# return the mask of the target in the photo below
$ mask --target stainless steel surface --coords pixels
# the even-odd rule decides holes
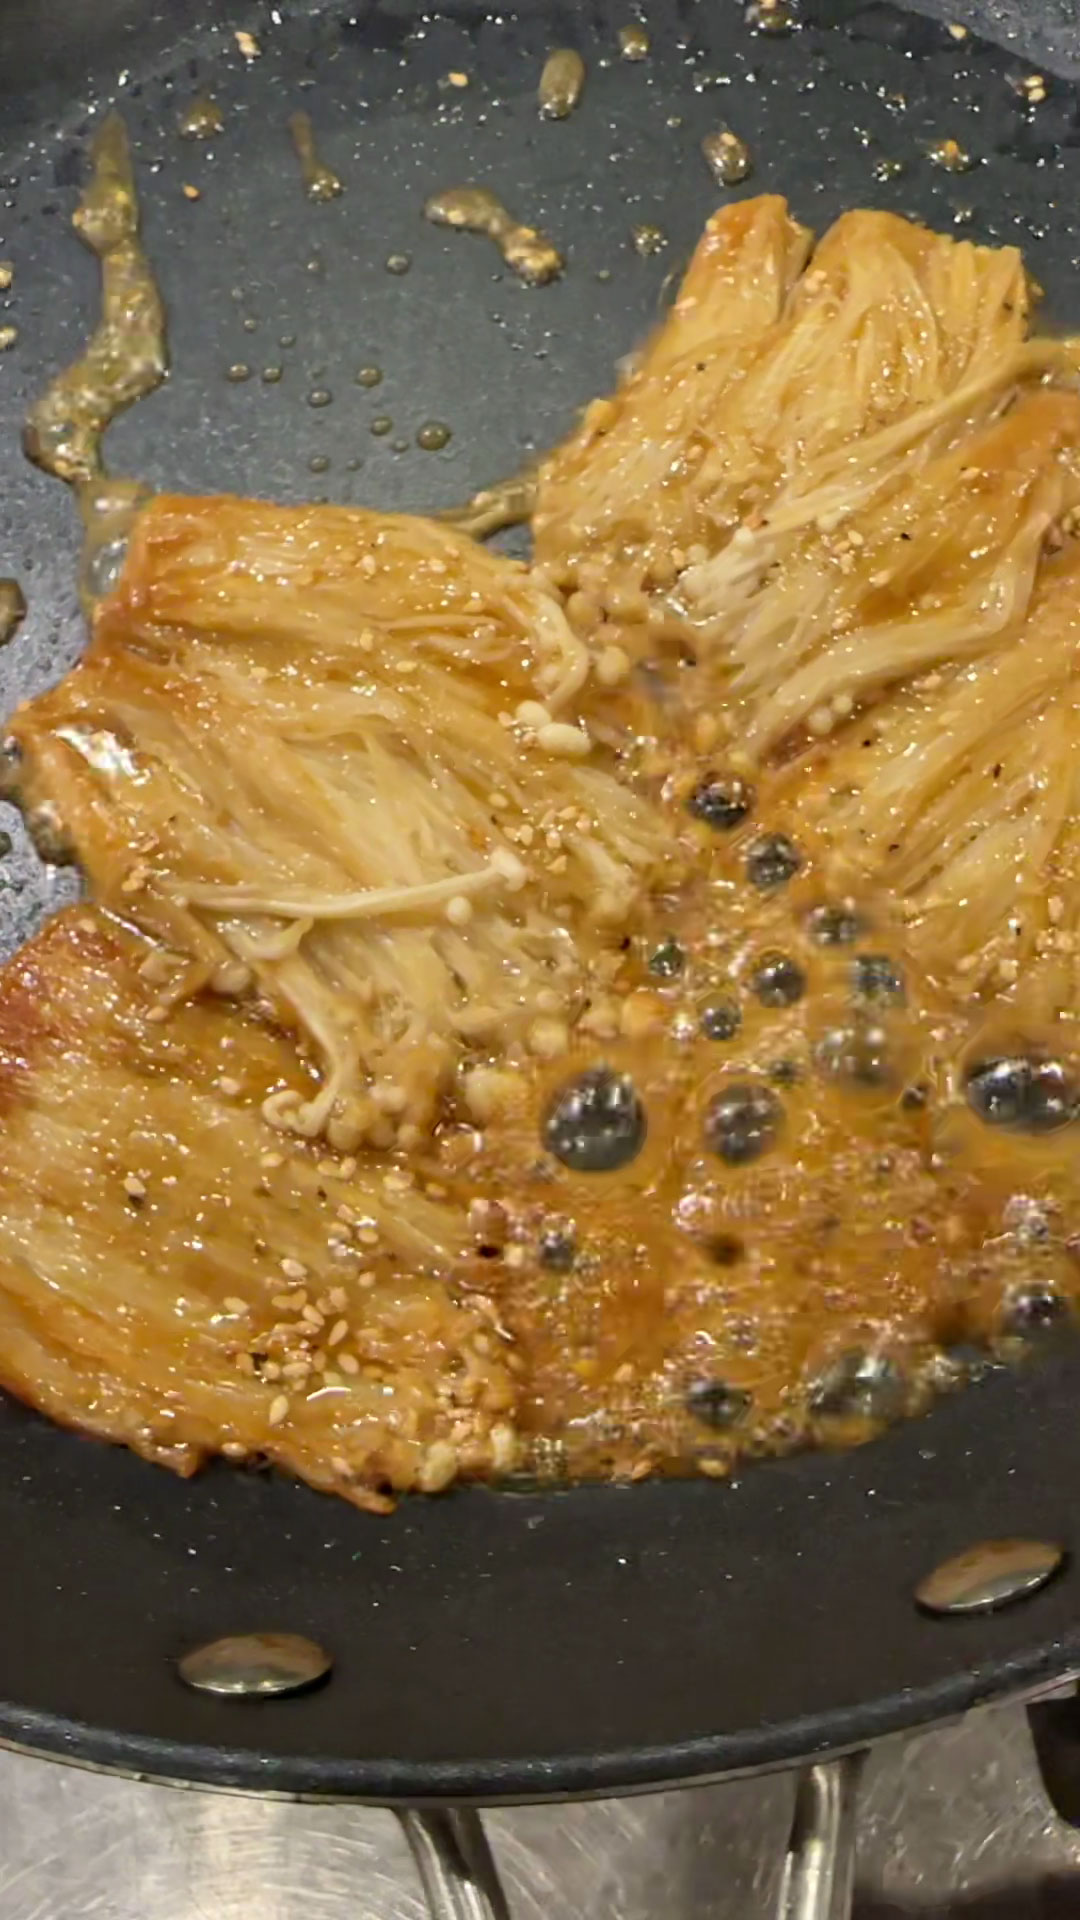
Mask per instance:
[[[781,1873],[777,1920],[850,1920],[853,1905],[858,1789],[866,1757],[861,1752],[814,1764],[801,1771],[796,1781],[792,1825]]]
[[[179,1660],[179,1677],[196,1691],[236,1698],[283,1696],[305,1691],[327,1677],[333,1664],[331,1656],[313,1640],[292,1633],[266,1632],[223,1637],[190,1650]]]
[[[405,1811],[398,1816],[412,1852],[432,1920],[508,1920],[508,1911],[491,1850],[479,1814],[467,1808],[425,1811]]]
[[[994,1611],[1040,1591],[1064,1564],[1065,1552],[1058,1544],[1033,1540],[1011,1539],[981,1542],[947,1560],[924,1577],[915,1588],[915,1599],[925,1611],[944,1615]]]
[[[289,1804],[138,1785],[0,1752],[0,1920],[425,1920],[425,1904],[405,1834],[390,1814],[373,1809]],[[855,1920],[1074,1920],[1080,1913],[1080,1837],[1056,1821],[1041,1790],[1023,1711],[1009,1707],[871,1754],[859,1796]],[[495,1812],[484,1816],[515,1920],[774,1920],[795,1782],[779,1776],[628,1801]]]

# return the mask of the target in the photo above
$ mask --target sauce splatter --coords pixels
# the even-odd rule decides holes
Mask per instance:
[[[305,190],[309,198],[318,201],[326,201],[342,195],[343,184],[339,176],[320,160],[317,152],[311,118],[305,111],[298,111],[289,118],[289,129],[300,165]]]
[[[190,139],[209,140],[221,134],[224,126],[223,116],[217,101],[207,95],[198,95],[181,114],[178,121],[178,129],[182,137]]]
[[[639,255],[646,257],[659,253],[667,245],[666,236],[661,228],[650,224],[641,224],[633,228],[631,237],[633,245]]]
[[[969,171],[974,164],[971,154],[953,138],[949,137],[940,141],[930,149],[929,156],[932,162],[947,171],[956,173]]]
[[[26,601],[19,583],[11,578],[0,579],[0,646],[5,645],[12,637],[26,613]]]
[[[431,196],[425,206],[425,216],[430,222],[485,235],[495,242],[507,264],[527,285],[542,285],[558,277],[564,269],[564,259],[551,240],[536,228],[517,222],[495,195],[485,188],[468,185],[445,190]]]
[[[575,49],[561,48],[553,51],[545,61],[539,85],[539,108],[542,116],[552,119],[563,119],[569,116],[581,99],[586,75],[585,62]]]
[[[752,158],[747,144],[729,128],[723,128],[705,136],[702,142],[702,153],[717,185],[732,186],[744,181],[752,171]]]
[[[647,58],[650,50],[650,40],[647,30],[639,23],[632,23],[622,27],[619,32],[619,44],[622,57],[629,61],[641,61]]]
[[[93,172],[72,221],[77,234],[101,262],[102,317],[84,354],[54,380],[30,412],[23,434],[27,455],[44,470],[78,487],[88,485],[104,472],[101,442],[114,417],[159,385],[167,372],[165,312],[154,276],[140,242],[138,206],[126,130],[120,116],[112,112],[102,126],[92,149]]]

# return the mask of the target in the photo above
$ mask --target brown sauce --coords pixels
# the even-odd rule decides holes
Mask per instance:
[[[307,112],[299,111],[290,116],[289,129],[300,165],[305,190],[310,199],[324,201],[340,196],[343,191],[343,184],[339,176],[319,159],[311,119]]]
[[[539,109],[544,118],[561,119],[568,117],[580,102],[586,78],[585,62],[575,49],[561,48],[553,51],[545,61],[539,86]]]
[[[425,218],[434,223],[485,235],[495,242],[508,266],[528,285],[542,285],[560,276],[565,265],[563,257],[550,239],[536,228],[517,222],[492,192],[485,188],[468,185],[445,190],[430,196],[425,207]]]
[[[223,114],[216,100],[208,95],[198,95],[181,114],[178,121],[178,129],[182,137],[190,139],[211,140],[222,133],[224,125]]]
[[[93,143],[93,173],[72,220],[76,231],[101,264],[103,314],[84,354],[58,376],[31,410],[24,430],[24,450],[40,468],[82,489],[103,473],[102,440],[114,417],[162,383],[167,370],[165,315],[160,293],[140,240],[136,189],[125,127],[119,115],[110,113]]]
[[[702,142],[702,154],[717,184],[727,186],[739,184],[749,176],[752,170],[752,161],[750,151],[746,143],[730,129],[724,128],[705,136]]]
[[[26,614],[26,601],[19,583],[11,578],[2,578],[0,582],[0,646],[5,645],[13,636]]]

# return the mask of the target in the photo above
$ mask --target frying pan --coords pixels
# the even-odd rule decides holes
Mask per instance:
[[[447,506],[554,440],[648,327],[718,196],[699,155],[701,135],[728,121],[749,142],[757,164],[745,191],[779,189],[817,230],[850,204],[881,204],[984,240],[1021,244],[1058,320],[1080,321],[1079,28],[1068,0],[949,7],[1006,44],[950,34],[939,20],[853,0],[805,0],[797,32],[755,35],[738,0],[650,0],[648,60],[618,57],[619,0],[525,4],[503,19],[466,0],[430,16],[395,0],[229,9],[206,0],[0,0],[0,254],[16,266],[6,314],[20,335],[0,364],[0,565],[23,581],[30,615],[0,661],[4,708],[53,680],[79,653],[75,516],[69,496],[21,458],[18,432],[31,397],[80,347],[97,312],[96,269],[68,229],[90,134],[108,102],[121,105],[135,150],[147,246],[171,315],[172,379],[114,428],[109,462],[153,485],[421,508]],[[701,1481],[545,1493],[475,1490],[408,1502],[383,1522],[279,1478],[213,1468],[190,1483],[0,1405],[0,1739],[42,1753],[172,1781],[431,1806],[628,1791],[833,1754],[1080,1668],[1080,1567],[1072,1565],[1020,1608],[941,1619],[918,1610],[912,1591],[930,1567],[978,1541],[1013,1534],[1080,1546],[1080,1350],[1067,1341],[1015,1371],[1000,1372],[864,1449],[755,1467],[730,1486]],[[186,1690],[176,1659],[214,1636],[264,1631],[310,1635],[334,1656],[329,1683],[300,1697],[243,1705]],[[419,211],[431,191],[473,177],[567,246],[570,267],[557,285],[523,290],[486,241],[425,226]],[[16,816],[3,817],[15,846],[0,868],[0,935],[9,950],[77,884],[35,860]],[[589,70],[583,105],[564,123],[538,119],[535,86],[544,55],[558,44],[579,46]],[[312,114],[322,154],[346,182],[342,198],[317,207],[304,197],[285,122],[298,106]],[[178,139],[177,112],[207,88],[224,108],[225,131],[209,148]],[[1052,77],[1047,101],[1031,110],[1014,89],[1021,48]],[[933,167],[926,150],[950,135],[978,162],[965,174]],[[453,429],[442,453],[418,450],[416,428],[434,417]],[[629,241],[636,223],[659,225],[667,246],[643,259]],[[365,361],[383,369],[375,392],[353,382]],[[245,59],[235,29],[255,34],[259,55]],[[386,271],[391,252],[411,257],[407,274]],[[445,1820],[420,1834],[462,1839]]]

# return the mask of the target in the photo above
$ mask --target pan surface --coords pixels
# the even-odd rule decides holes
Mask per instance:
[[[1021,244],[1057,318],[1080,323],[1080,120],[1069,72],[1080,70],[1080,35],[1063,4],[988,7],[1002,33],[1019,18],[1029,51],[1054,67],[1047,99],[1032,111],[1014,89],[1019,56],[883,6],[816,0],[790,35],[754,34],[737,0],[654,0],[647,60],[619,58],[619,4],[533,5],[503,19],[461,0],[436,17],[399,4],[251,9],[0,3],[0,255],[16,267],[3,318],[19,335],[0,363],[0,568],[21,578],[31,612],[0,664],[4,708],[58,676],[80,648],[72,502],[20,458],[17,437],[28,402],[79,347],[97,310],[95,269],[68,229],[89,133],[110,100],[121,105],[135,146],[146,237],[170,310],[173,377],[109,437],[110,464],[156,485],[421,508],[449,504],[553,440],[655,317],[666,275],[681,266],[717,196],[699,154],[701,136],[726,121],[751,144],[756,171],[744,191],[779,190],[819,230],[847,205],[881,204],[978,238]],[[758,1466],[732,1487],[703,1482],[413,1500],[381,1522],[280,1479],[216,1469],[189,1483],[0,1405],[0,1739],[96,1764],[224,1785],[388,1799],[539,1797],[681,1781],[857,1742],[1080,1667],[1080,1571],[1073,1566],[1023,1607],[986,1617],[938,1621],[916,1612],[912,1588],[943,1557],[987,1537],[1026,1534],[1080,1549],[1080,1352],[1065,1345],[1017,1374],[1000,1374],[859,1452]],[[255,1629],[310,1633],[335,1656],[330,1684],[305,1697],[250,1707],[190,1694],[176,1679],[176,1657],[200,1639]],[[426,227],[419,211],[433,189],[480,179],[569,250],[562,282],[526,292],[484,241]],[[75,882],[34,862],[17,818],[4,815],[15,849],[0,865],[0,936],[9,951]],[[577,44],[589,66],[585,101],[566,123],[541,122],[534,92],[544,54]],[[285,122],[299,106],[311,113],[322,155],[346,183],[342,198],[317,207],[304,197]],[[206,89],[224,108],[224,133],[208,146],[179,139],[177,113]],[[927,149],[950,136],[972,153],[967,173],[935,168]],[[443,452],[421,452],[415,433],[430,418],[453,430]],[[663,251],[639,256],[630,229],[646,222],[663,230]],[[376,389],[355,383],[365,363],[383,371]],[[235,29],[253,32],[259,51],[245,57]]]

